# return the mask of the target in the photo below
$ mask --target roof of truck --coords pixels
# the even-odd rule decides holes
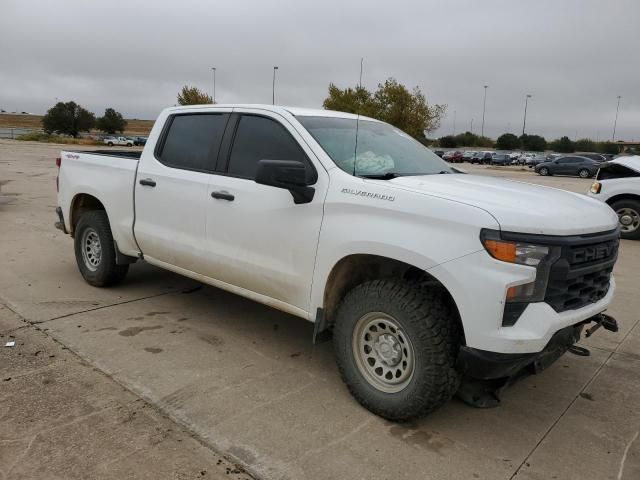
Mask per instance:
[[[630,156],[621,156],[614,159],[607,163],[616,163],[632,169],[640,173],[640,156],[636,155]]]
[[[299,107],[281,106],[277,105],[259,104],[202,104],[204,105],[173,106],[170,110],[182,111],[190,109],[217,108],[247,108],[265,110],[280,113],[287,112],[295,116],[315,116],[354,119],[359,117],[355,114],[330,110]],[[361,115],[360,119],[379,121],[372,118]]]

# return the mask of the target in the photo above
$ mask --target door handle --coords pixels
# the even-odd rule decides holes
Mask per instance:
[[[153,180],[149,178],[145,178],[147,179],[141,179],[139,182],[139,184],[145,186],[154,187],[156,186],[156,182]]]
[[[216,199],[220,199],[229,201],[233,201],[235,199],[234,195],[233,195],[226,191],[215,191],[211,193],[211,196]]]

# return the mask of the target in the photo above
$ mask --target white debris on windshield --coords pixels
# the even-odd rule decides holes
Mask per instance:
[[[357,156],[356,172],[360,174],[381,174],[394,170],[395,164],[391,156],[387,154],[378,155],[371,151],[367,151],[362,153],[358,153]],[[353,171],[354,156],[343,161],[340,166],[344,171]]]

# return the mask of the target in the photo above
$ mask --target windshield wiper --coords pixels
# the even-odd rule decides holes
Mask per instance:
[[[371,179],[388,180],[396,178],[400,176],[400,174],[392,172],[385,172],[387,173],[377,174],[360,174],[357,176],[364,178]]]

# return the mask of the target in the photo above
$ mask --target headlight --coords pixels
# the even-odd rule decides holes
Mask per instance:
[[[535,281],[524,284],[508,287],[505,293],[506,305],[503,326],[513,325],[529,303],[544,301],[551,266],[560,256],[560,247],[555,246],[531,244],[523,242],[503,240],[499,231],[483,229],[481,233],[482,244],[490,255],[497,260],[531,267],[536,269]]]

